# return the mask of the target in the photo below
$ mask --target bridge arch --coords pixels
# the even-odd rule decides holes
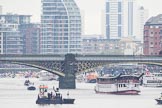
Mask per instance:
[[[102,64],[96,65],[98,66],[93,67],[89,65],[84,65],[85,67],[79,72],[87,72],[92,70],[96,70],[94,69],[98,68],[111,64],[109,65],[114,64],[126,64],[133,63],[140,64],[144,64],[148,65],[146,64],[150,65],[148,64],[153,65],[162,66],[162,63],[149,61],[148,62],[144,62],[140,61],[139,62],[135,61],[136,62],[130,61],[132,62],[116,62],[110,63],[112,62],[106,62]],[[91,63],[91,65],[92,65],[92,64]]]
[[[50,73],[55,74],[59,76],[65,77],[64,76],[66,75],[64,73],[56,71],[56,70],[49,69],[44,67],[32,64],[19,62],[9,62],[12,64],[16,64],[23,65],[36,68],[39,69],[44,70]]]

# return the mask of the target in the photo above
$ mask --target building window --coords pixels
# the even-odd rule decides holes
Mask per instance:
[[[121,2],[118,2],[118,12],[121,12],[122,11],[122,7]]]
[[[118,24],[121,25],[121,14],[118,14]]]
[[[121,37],[122,31],[121,26],[118,26],[118,37]]]
[[[107,2],[106,5],[106,12],[109,12],[109,2]]]
[[[159,28],[159,26],[155,26],[155,28]]]
[[[106,17],[106,25],[109,25],[109,14],[107,14]]]

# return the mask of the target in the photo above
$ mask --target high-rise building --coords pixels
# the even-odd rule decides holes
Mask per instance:
[[[124,28],[123,21],[123,0],[106,0],[106,35],[107,39],[120,39],[123,35],[123,26]]]
[[[19,25],[20,26],[22,24],[26,24],[30,23],[30,17],[32,16],[28,15],[24,15],[10,14],[6,14],[4,15],[0,15],[0,28],[1,40],[0,38],[1,42],[1,53],[6,54],[23,54],[23,41],[24,43],[23,37],[20,33]]]
[[[0,54],[3,54],[3,35],[1,31],[0,34]]]
[[[2,6],[0,4],[0,14],[2,14]]]
[[[158,15],[154,17],[152,17],[145,23],[144,30],[144,45],[143,47],[144,55],[159,55],[159,53],[162,49],[162,37],[161,39],[162,35],[162,14]]]
[[[123,16],[124,22],[123,21],[124,25],[124,36],[122,37],[127,37],[135,39],[137,35],[137,32],[139,28],[137,26],[139,21],[138,18],[139,13],[138,8],[137,2],[136,1],[138,0],[123,0],[124,4],[124,9],[123,7],[124,11],[123,9],[124,13],[124,18]]]
[[[42,0],[42,6],[41,25],[41,29],[40,46],[40,50],[41,54],[57,54],[76,53],[80,53],[81,51],[81,18],[80,11],[77,5],[74,1],[75,0]]]
[[[128,36],[133,36],[133,24],[134,20],[133,22],[134,16],[134,10],[133,5],[134,7],[133,0],[128,0]]]
[[[106,26],[105,28],[106,24],[106,15],[105,17],[106,13],[105,15],[105,10],[102,10],[101,13],[101,34],[105,39],[106,37]]]
[[[125,37],[136,38],[137,34],[137,32],[139,28],[137,28],[138,22],[140,20],[137,20],[139,15],[137,10],[138,8],[138,4],[137,6],[136,0],[106,0],[106,35],[107,39],[122,39],[120,38]]]
[[[83,10],[81,10],[80,14],[81,12],[81,35],[85,35],[85,11]]]
[[[20,28],[20,33],[22,37],[23,35],[23,42],[24,40],[23,45],[23,53],[26,54],[40,54],[40,47],[39,49],[40,43],[40,24],[37,24],[32,23],[28,24],[22,24],[18,27]]]
[[[145,24],[148,19],[148,10],[144,9],[143,5],[142,7],[141,5],[138,9],[138,14],[137,12],[138,17],[137,20],[139,20],[135,23],[137,23],[136,30],[137,28],[136,34],[136,38],[135,36],[136,40],[137,40],[142,42],[143,44],[143,40],[144,34],[143,36],[144,26]]]

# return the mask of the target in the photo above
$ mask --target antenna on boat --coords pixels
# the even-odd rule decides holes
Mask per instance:
[[[53,85],[53,90],[56,91],[54,86]]]
[[[69,98],[69,90],[67,93],[67,97]]]

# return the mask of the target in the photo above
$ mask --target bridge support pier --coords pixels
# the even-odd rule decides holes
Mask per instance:
[[[59,77],[59,88],[62,89],[75,89],[76,88],[75,79],[75,71],[74,66],[75,68],[74,64],[75,66],[75,55],[71,54],[67,54],[66,56],[65,54],[65,59],[63,63],[62,64],[62,69],[65,75],[65,77]]]

